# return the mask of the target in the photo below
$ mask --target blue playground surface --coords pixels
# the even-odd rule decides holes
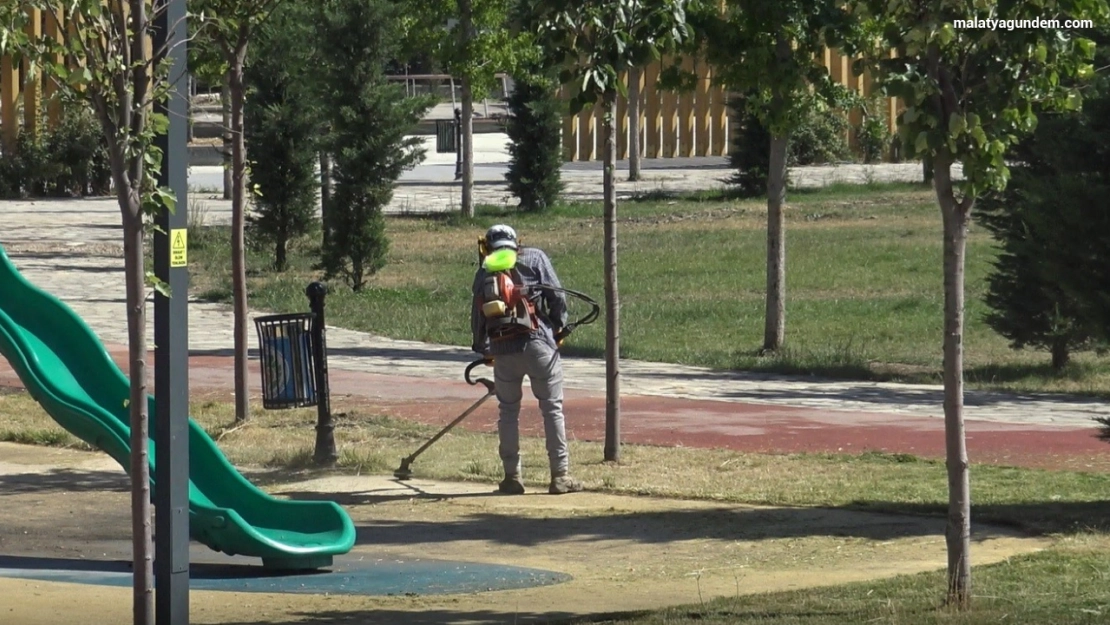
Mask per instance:
[[[336,558],[330,570],[310,570],[301,572],[277,571],[258,566],[257,561],[235,559],[231,562],[193,562],[190,571],[190,589],[200,591],[214,591],[375,596],[406,595],[441,595],[519,589],[563,583],[572,579],[569,575],[536,569],[492,564],[426,559],[401,560],[393,556],[354,553]],[[121,587],[129,587],[133,584],[130,561],[14,556],[0,556],[0,577]]]

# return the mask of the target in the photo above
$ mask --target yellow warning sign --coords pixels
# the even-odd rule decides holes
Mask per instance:
[[[183,267],[187,266],[187,229],[172,229],[171,233],[170,268]]]

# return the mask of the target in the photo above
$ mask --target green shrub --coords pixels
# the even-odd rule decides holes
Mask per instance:
[[[789,161],[790,166],[827,164],[847,161],[851,159],[851,153],[846,138],[849,125],[844,112],[821,106],[814,110],[791,134]]]
[[[556,94],[557,82],[542,76],[524,75],[515,79],[515,88],[508,98],[509,116],[507,133],[511,142],[509,146],[510,160],[506,177],[509,189],[520,201],[519,206],[521,210],[532,212],[545,210],[556,202],[564,186],[560,177],[560,168],[563,162],[561,140],[562,105]]]
[[[732,131],[732,144],[729,154],[730,166],[737,170],[729,182],[737,187],[744,197],[757,197],[766,194],[769,163],[770,134],[757,117],[745,111],[743,97],[735,97],[729,102],[733,118],[738,120]]]
[[[0,148],[0,199],[17,199],[23,197],[24,172],[23,159],[18,148],[11,154]]]
[[[0,161],[0,197],[11,198],[36,197],[65,197],[109,194],[111,186],[111,177],[106,145],[100,126],[91,111],[74,103],[68,107],[61,122],[56,128],[33,135],[27,132],[20,133],[14,154],[4,154]]]
[[[743,194],[751,196],[766,194],[767,176],[771,135],[756,117],[745,112],[743,96],[733,98],[730,105],[734,117],[740,120],[735,127],[730,152],[730,165],[739,171],[729,182],[738,186]],[[849,126],[844,114],[821,106],[809,115],[791,134],[788,158],[788,166],[811,165],[842,162],[851,158],[846,135]]]
[[[859,155],[863,162],[870,163],[882,161],[884,154],[888,148],[893,149],[892,143],[893,137],[887,126],[886,117],[883,110],[886,103],[885,97],[873,97],[861,103],[862,115],[862,122],[856,129]]]
[[[42,135],[35,136],[23,131],[18,138],[14,153],[10,155],[4,154],[2,169],[3,182],[0,183],[6,198],[40,197],[45,195],[45,189],[48,185],[48,181],[56,177],[56,172],[59,168],[52,163],[47,150],[46,139]]]
[[[47,135],[47,150],[52,160],[61,167],[54,181],[54,191],[59,195],[106,195],[110,193],[111,183],[111,170],[106,143],[100,123],[92,112],[84,107],[69,110],[57,128]]]

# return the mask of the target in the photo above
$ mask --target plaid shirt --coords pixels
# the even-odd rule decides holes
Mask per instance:
[[[538,297],[532,289],[529,293],[539,310],[543,310],[542,304],[546,304],[547,319],[540,315],[540,327],[525,337],[501,340],[491,344],[486,333],[485,319],[480,310],[480,299],[482,283],[488,274],[484,268],[478,267],[472,287],[472,302],[471,319],[473,339],[472,349],[481,354],[493,356],[524,351],[527,341],[539,339],[547,341],[553,348],[557,347],[554,338],[555,332],[567,324],[567,306],[563,292],[540,288]],[[526,287],[546,286],[562,288],[549,257],[541,249],[524,247],[519,250],[515,269]]]

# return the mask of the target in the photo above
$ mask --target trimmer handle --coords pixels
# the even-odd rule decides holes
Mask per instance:
[[[575,324],[569,324],[562,328],[555,334],[554,339],[557,345],[561,345],[562,342],[573,332]]]
[[[464,378],[468,384],[473,385],[481,384],[485,386],[490,393],[494,393],[494,382],[486,378],[471,379],[471,372],[479,365],[487,364],[487,359],[478,359],[469,364],[464,371]]]

